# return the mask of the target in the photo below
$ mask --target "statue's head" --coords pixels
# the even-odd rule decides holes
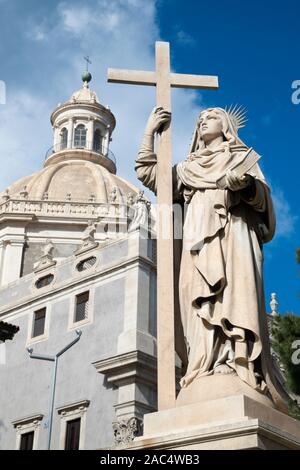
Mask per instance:
[[[222,108],[209,108],[201,112],[198,119],[195,135],[194,137],[191,151],[193,151],[206,147],[207,143],[217,138],[222,137],[223,141],[227,141],[232,145],[244,145],[238,135],[238,129],[244,126],[246,120],[245,117],[245,112],[240,108],[234,107],[227,110]]]
[[[216,138],[221,137],[225,140],[225,137],[223,131],[223,121],[221,116],[217,109],[211,108],[201,112],[197,123],[198,129],[198,134],[200,139],[204,141],[204,143],[210,142]]]

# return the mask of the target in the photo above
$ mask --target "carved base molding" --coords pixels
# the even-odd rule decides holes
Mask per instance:
[[[135,438],[134,441],[128,442],[126,446],[126,450],[149,449],[200,450],[237,450],[248,449],[256,450],[260,449],[277,450],[300,449],[300,422],[268,406],[261,404],[245,395],[238,395],[214,400],[182,406],[177,406],[171,409],[145,415],[143,436]]]

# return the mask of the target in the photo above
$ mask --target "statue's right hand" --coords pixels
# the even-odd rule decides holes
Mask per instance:
[[[166,110],[162,107],[155,107],[149,117],[146,128],[147,132],[154,134],[156,132],[161,132],[166,125],[170,123],[171,119],[171,112],[170,112]]]

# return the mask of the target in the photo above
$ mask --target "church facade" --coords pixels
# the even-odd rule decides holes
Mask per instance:
[[[143,414],[156,410],[156,244],[142,224],[150,213],[149,204],[135,186],[116,175],[116,162],[109,145],[116,122],[110,109],[102,105],[89,85],[92,76],[87,71],[83,76],[83,86],[65,103],[57,107],[51,115],[55,143],[47,153],[43,169],[16,182],[0,194],[0,321],[15,325],[20,329],[13,339],[5,342],[5,353],[0,365],[0,449],[91,449],[112,447],[115,442],[127,442],[140,433]]]

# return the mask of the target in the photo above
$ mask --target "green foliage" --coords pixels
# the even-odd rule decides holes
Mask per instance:
[[[300,264],[300,247],[298,250],[297,248],[296,255],[297,263]]]
[[[295,353],[296,350],[293,344],[296,340],[300,340],[300,317],[291,314],[287,314],[284,316],[276,316],[273,323],[272,330],[273,343],[272,343],[274,350],[278,355],[285,372],[287,382],[286,384],[289,390],[294,393],[300,394],[300,364],[297,364],[298,361],[292,360],[292,357],[299,359],[300,354]]]
[[[292,400],[290,400],[288,404],[288,407],[289,415],[295,419],[299,420],[300,422],[300,408],[297,404],[297,403]]]
[[[298,363],[300,358],[299,345],[294,342],[300,339],[300,316],[296,316],[288,313],[284,316],[276,315],[272,325],[272,347],[279,357],[280,362],[284,369],[286,380],[286,385],[289,391],[294,393],[300,396],[300,363]],[[290,416],[300,421],[300,408],[297,403],[297,402],[290,399],[288,406]],[[300,263],[300,247],[296,251],[296,260],[299,265]]]

